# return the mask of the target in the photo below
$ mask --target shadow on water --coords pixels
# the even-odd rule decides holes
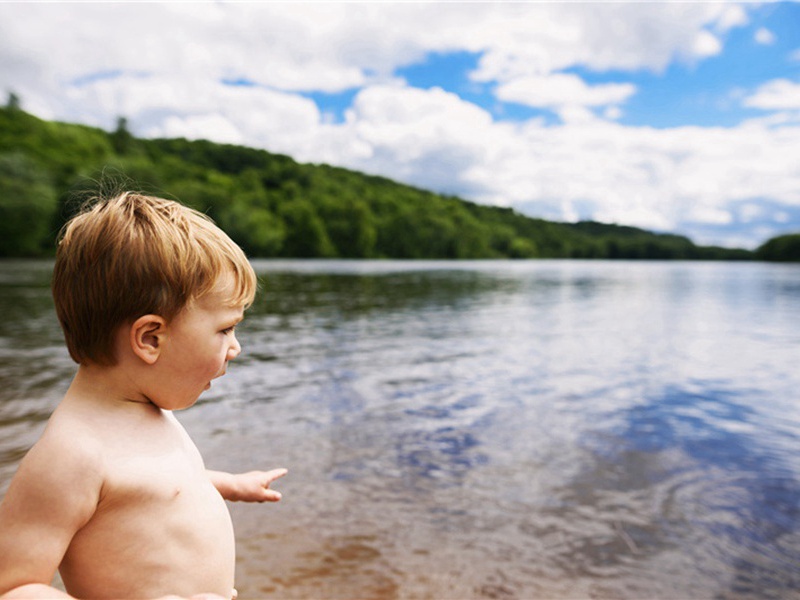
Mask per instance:
[[[800,591],[800,484],[780,453],[761,442],[772,433],[752,405],[758,399],[710,387],[699,393],[674,387],[618,415],[619,426],[606,431],[589,431],[582,445],[586,454],[582,470],[557,491],[558,503],[542,512],[557,516],[573,530],[568,542],[553,549],[554,558],[565,572],[580,576],[619,575],[631,566],[671,551],[685,556],[702,578],[675,593],[718,598],[787,598],[787,593]],[[636,597],[636,591],[653,593],[652,585],[630,576],[627,590],[608,583],[595,589],[620,597]],[[670,564],[661,557],[660,567]],[[531,533],[544,534],[533,526]]]
[[[513,291],[519,286],[519,281],[512,279],[500,279],[484,272],[459,271],[395,272],[372,274],[330,273],[315,274],[312,278],[307,273],[284,272],[261,272],[259,280],[262,292],[247,315],[275,315],[286,318],[297,315],[331,320],[330,324],[334,326],[339,318],[353,319],[383,312],[414,311],[424,307],[457,308],[483,294],[501,294]]]

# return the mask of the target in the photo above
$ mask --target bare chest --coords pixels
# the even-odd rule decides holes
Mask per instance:
[[[202,459],[196,448],[176,422],[177,428],[168,426],[161,431],[162,436],[121,439],[107,454],[104,483],[97,509],[93,517],[73,540],[61,568],[64,583],[90,595],[100,587],[119,591],[118,596],[144,596],[161,591],[161,586],[167,586],[165,593],[223,590],[233,584],[234,545],[231,521],[226,505],[207,477]],[[92,590],[85,586],[86,580],[90,582]]]

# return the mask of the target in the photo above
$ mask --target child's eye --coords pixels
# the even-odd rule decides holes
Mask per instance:
[[[231,326],[222,330],[221,333],[226,334],[226,335],[233,332],[235,330],[235,326]]]

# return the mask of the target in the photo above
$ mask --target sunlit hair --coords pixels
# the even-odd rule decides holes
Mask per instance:
[[[80,364],[115,365],[114,342],[119,327],[147,314],[156,314],[170,321],[186,305],[210,292],[221,275],[232,273],[234,283],[229,301],[230,306],[249,306],[253,301],[257,284],[256,277],[243,251],[205,215],[176,202],[133,192],[126,192],[109,199],[95,199],[65,225],[60,235],[52,282],[52,290],[56,309],[71,357]]]

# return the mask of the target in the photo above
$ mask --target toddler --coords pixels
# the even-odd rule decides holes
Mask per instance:
[[[268,486],[287,472],[283,469],[234,474],[206,470],[198,450],[171,412],[191,407],[241,350],[234,331],[255,295],[256,277],[242,250],[204,215],[169,200],[128,192],[90,205],[65,226],[58,245],[52,284],[54,302],[71,357],[78,363],[77,373],[41,437],[21,463],[0,506],[0,596],[15,598],[68,597],[50,586],[57,568],[70,598],[155,598],[171,595],[186,597],[201,595],[234,596],[235,551],[232,523],[224,501],[277,501],[282,496]]]

